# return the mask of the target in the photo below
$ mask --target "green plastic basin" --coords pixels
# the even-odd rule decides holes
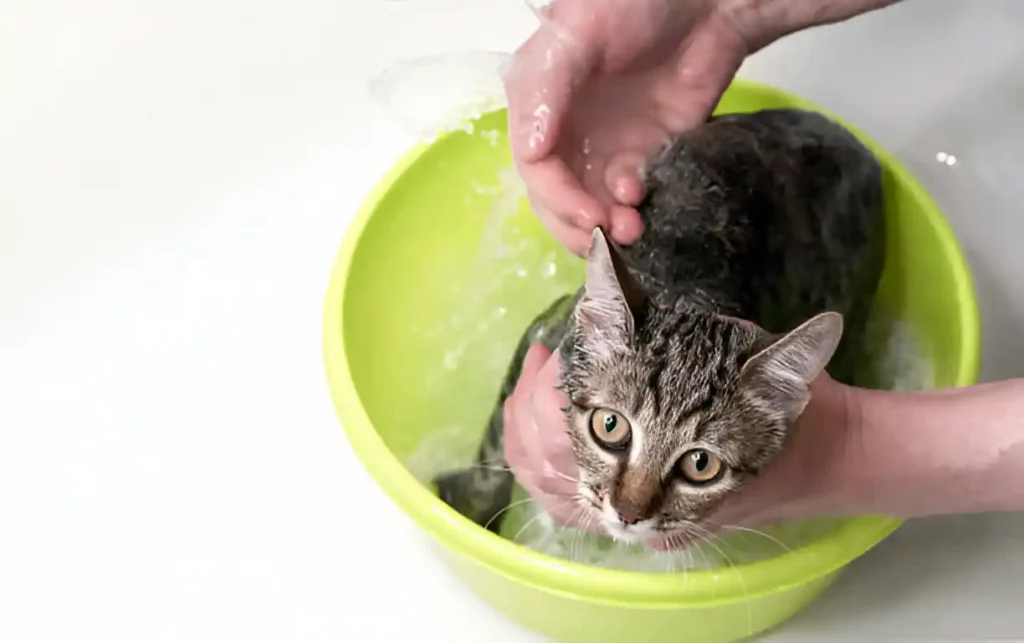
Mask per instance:
[[[337,413],[357,455],[378,484],[411,519],[434,538],[452,569],[490,604],[528,628],[562,642],[691,641],[710,643],[743,639],[778,624],[814,600],[847,564],[896,530],[899,519],[871,515],[846,521],[832,533],[802,548],[747,565],[681,574],[638,573],[592,567],[542,555],[481,529],[451,510],[403,464],[425,436],[442,429],[475,436],[483,429],[513,347],[529,320],[556,296],[582,283],[582,262],[557,247],[523,202],[501,205],[500,175],[511,167],[503,110],[480,117],[469,131],[457,131],[415,148],[394,166],[368,198],[345,236],[330,283],[323,323],[326,370]],[[925,353],[933,360],[936,387],[970,385],[977,380],[980,345],[978,313],[970,273],[957,242],[938,207],[908,171],[889,153],[862,136],[883,162],[891,247],[878,305],[897,314],[917,332]],[[739,112],[778,107],[817,108],[802,99],[763,85],[738,79],[723,97],[718,112]]]

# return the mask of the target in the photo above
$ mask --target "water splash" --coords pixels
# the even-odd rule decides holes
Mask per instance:
[[[369,93],[398,123],[420,139],[430,140],[445,132],[460,129],[472,133],[472,120],[486,112],[503,107],[506,103],[502,79],[511,59],[510,54],[496,51],[477,50],[424,57],[396,62],[369,83]]]

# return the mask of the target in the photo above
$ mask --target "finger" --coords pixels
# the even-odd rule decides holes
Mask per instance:
[[[530,346],[524,358],[521,371],[519,382],[524,382],[524,379],[528,383],[532,381],[546,364],[553,352],[542,344],[538,343]]]
[[[605,171],[604,181],[607,190],[621,205],[634,206],[639,205],[644,196],[644,187],[641,177],[641,169],[646,160],[641,154],[621,154],[612,159]]]
[[[512,393],[506,400],[503,406],[503,416],[505,436],[505,453],[506,459],[516,478],[532,487],[536,487],[535,479],[539,472],[539,466],[534,466],[534,453],[526,447],[537,442],[537,427],[529,413],[534,382],[547,357],[551,353],[543,346],[538,344],[530,347],[524,359],[521,375]],[[521,412],[525,407],[526,413]]]
[[[611,209],[610,216],[611,220],[610,233],[614,243],[627,246],[636,243],[643,234],[644,228],[640,215],[634,208],[623,206],[616,206]]]
[[[557,143],[570,108],[574,88],[582,84],[588,75],[591,66],[585,63],[585,45],[574,40],[552,20],[545,20],[535,33],[516,51],[504,77],[505,88],[508,101],[509,133],[513,155],[528,163],[549,156]]]
[[[530,369],[523,394],[529,397],[521,408],[528,417],[534,428],[530,443],[524,445],[524,449],[533,456],[536,461],[546,463],[549,469],[556,468],[565,453],[571,454],[571,444],[565,430],[565,419],[563,409],[566,403],[564,395],[557,387],[560,382],[560,357],[539,346],[535,348],[529,365]],[[524,372],[527,365],[524,361]]]
[[[548,513],[558,522],[563,525],[570,527],[579,527],[582,522],[582,513],[575,502],[567,502],[564,498],[560,500],[552,499],[551,503],[546,505]],[[592,520],[588,526],[593,525]],[[591,532],[595,529],[591,526]]]
[[[677,61],[676,68],[666,79],[664,96],[659,102],[663,104],[661,119],[672,132],[682,132],[700,124],[712,113],[722,95],[731,83],[747,52],[740,41],[722,42],[720,38],[721,31],[713,29],[696,29],[690,39],[681,46],[682,55]]]
[[[535,372],[534,380],[531,384],[531,403],[534,411],[538,417],[551,417],[553,408],[565,407],[566,400],[565,395],[557,388],[561,381],[561,362],[560,357],[549,352]]]
[[[536,432],[520,411],[522,402],[513,395],[506,400],[503,411],[504,421],[504,450],[505,460],[517,481],[532,495],[538,493],[538,486],[539,470],[526,447],[530,440],[524,434]]]
[[[588,252],[594,227],[600,227],[608,231],[610,222],[607,210],[592,196],[585,191],[577,178],[559,158],[552,156],[533,163],[522,163],[519,168],[521,177],[529,188],[531,202],[543,222],[552,234],[571,251],[582,257]]]
[[[578,228],[568,224],[545,207],[538,196],[528,191],[528,200],[533,211],[543,224],[546,230],[563,246],[575,254],[580,255],[579,248],[590,243],[590,236],[585,234]]]

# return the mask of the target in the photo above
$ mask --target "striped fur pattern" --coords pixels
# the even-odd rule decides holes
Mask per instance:
[[[879,162],[850,132],[820,114],[795,110],[768,110],[750,114],[720,116],[675,140],[652,159],[646,172],[647,196],[639,208],[645,224],[644,238],[630,248],[616,249],[596,229],[583,290],[560,300],[539,316],[524,335],[506,377],[480,451],[480,461],[504,467],[502,405],[516,382],[527,347],[537,341],[559,349],[568,404],[566,418],[578,464],[581,503],[615,539],[639,542],[686,531],[709,517],[728,497],[777,458],[808,398],[810,383],[824,370],[848,384],[862,359],[861,341],[884,264],[885,234]],[[437,478],[438,490],[446,502],[477,523],[497,531],[514,482],[511,475],[491,467],[473,467]],[[595,438],[594,413],[612,413],[631,428],[626,448],[610,449]],[[721,465],[713,479],[698,484],[682,474],[684,461],[698,453]]]

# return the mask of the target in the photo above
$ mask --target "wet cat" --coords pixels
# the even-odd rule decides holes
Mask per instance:
[[[673,534],[707,518],[733,492],[777,458],[786,446],[787,435],[808,400],[810,383],[826,368],[832,377],[848,383],[866,354],[861,343],[884,264],[885,236],[880,163],[851,133],[819,113],[794,110],[770,110],[717,117],[677,139],[651,159],[645,174],[647,196],[639,208],[646,230],[632,247],[615,249],[597,229],[587,261],[585,287],[552,303],[527,329],[513,357],[478,455],[479,465],[437,477],[439,497],[474,522],[497,532],[514,486],[513,476],[504,471],[502,405],[515,386],[527,348],[537,341],[558,352],[563,366],[563,389],[569,400],[566,417],[578,465],[580,502],[615,539],[637,541]]]

